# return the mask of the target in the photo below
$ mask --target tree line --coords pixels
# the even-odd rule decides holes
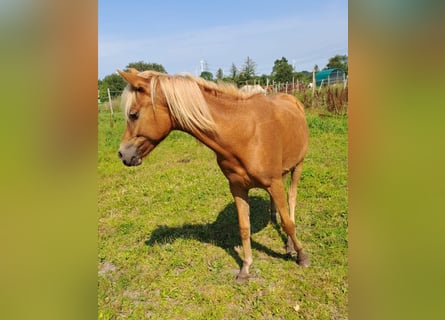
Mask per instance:
[[[307,84],[312,82],[312,71],[303,71],[297,72],[285,57],[275,60],[271,74],[257,75],[256,70],[257,66],[253,59],[247,57],[243,65],[238,68],[233,62],[230,68],[229,74],[226,76],[220,67],[214,75],[205,67],[200,76],[205,79],[211,81],[222,81],[234,83],[238,86],[248,84],[259,83],[265,86],[268,78],[270,84],[274,83],[290,83],[299,81],[300,83]],[[109,88],[113,97],[118,96],[126,86],[125,81],[118,75],[114,73],[104,77],[102,80],[98,79],[99,98],[103,101],[108,98],[107,89]],[[327,65],[322,69],[340,68],[348,75],[348,55],[336,55],[328,60]],[[167,73],[165,69],[161,64],[155,63],[147,63],[143,61],[129,63],[125,68],[126,72],[130,68],[134,68],[141,71],[150,70]],[[320,71],[318,66],[314,65],[314,72]]]

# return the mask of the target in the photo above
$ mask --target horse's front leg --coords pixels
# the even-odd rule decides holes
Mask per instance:
[[[250,223],[248,197],[248,190],[244,189],[244,188],[234,184],[230,184],[230,189],[235,201],[236,209],[237,207],[240,236],[241,237],[244,254],[243,264],[241,269],[237,277],[238,280],[246,280],[249,276],[249,269],[253,261],[252,254],[250,236]]]

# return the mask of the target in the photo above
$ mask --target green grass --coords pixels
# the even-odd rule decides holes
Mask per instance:
[[[307,115],[310,131],[310,146],[299,187],[296,221],[297,234],[311,255],[312,265],[305,269],[300,268],[284,254],[284,233],[268,221],[269,197],[263,190],[250,191],[253,254],[254,262],[251,268],[251,279],[243,283],[236,282],[235,278],[242,260],[235,249],[240,243],[236,212],[226,179],[217,167],[214,153],[183,132],[174,132],[151,153],[141,166],[128,168],[122,165],[116,154],[125,125],[122,114],[116,111],[112,129],[109,113],[102,110],[99,114],[98,168],[99,176],[99,234],[98,319],[105,319],[321,319],[347,319],[348,274],[347,253],[347,118],[343,116],[320,117],[312,110]]]

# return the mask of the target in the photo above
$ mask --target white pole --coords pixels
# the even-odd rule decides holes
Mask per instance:
[[[313,71],[312,87],[312,97],[314,94],[316,85],[315,76],[315,68]]]
[[[111,98],[110,90],[108,87],[107,90],[109,101],[109,106],[111,114],[113,115],[114,112],[113,111],[112,103]]]
[[[113,111],[111,97],[110,90],[108,87],[107,90],[109,100],[110,116],[110,127],[113,127]]]

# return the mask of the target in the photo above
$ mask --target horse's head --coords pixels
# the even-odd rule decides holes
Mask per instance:
[[[130,166],[136,166],[142,164],[142,159],[146,156],[169,134],[172,129],[172,119],[165,100],[162,94],[156,94],[158,87],[157,83],[152,81],[153,77],[142,75],[135,69],[131,69],[129,73],[118,70],[118,72],[128,84],[122,96],[127,121],[127,125],[119,148],[118,155],[125,165]]]

